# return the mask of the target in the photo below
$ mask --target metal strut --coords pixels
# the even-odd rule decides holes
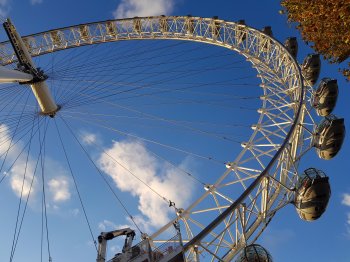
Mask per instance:
[[[21,82],[21,84],[29,84],[36,98],[41,110],[42,115],[49,115],[50,117],[54,117],[56,113],[60,108],[55,102],[45,81],[48,78],[41,69],[36,67],[29,52],[27,47],[18,33],[15,27],[9,19],[5,19],[7,20],[2,24],[9,38],[11,44],[14,50],[18,60],[18,70],[25,73],[32,75],[33,79],[25,82]]]

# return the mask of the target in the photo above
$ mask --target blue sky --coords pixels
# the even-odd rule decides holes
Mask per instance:
[[[65,26],[128,16],[141,16],[165,14],[211,17],[216,15],[223,19],[233,22],[243,18],[250,27],[261,28],[267,25],[272,25],[274,37],[282,42],[289,36],[297,36],[299,40],[299,63],[311,50],[300,39],[300,34],[277,12],[281,9],[277,1],[227,1],[221,0],[211,1],[187,0],[159,1],[128,0],[122,1],[112,0],[98,1],[0,0],[0,15],[11,18],[20,33],[25,35]],[[166,211],[158,197],[148,193],[137,183],[125,183],[129,174],[99,155],[98,146],[132,164],[127,167],[135,173],[139,173],[164,195],[171,199],[178,199],[177,204],[186,206],[200,191],[193,181],[172,178],[178,168],[184,168],[203,180],[208,181],[212,178],[203,175],[204,170],[211,172],[213,166],[192,156],[170,152],[168,158],[175,162],[175,167],[171,167],[150,154],[148,150],[161,154],[166,150],[144,143],[136,143],[131,139],[119,139],[93,125],[81,123],[82,128],[72,122],[71,127],[79,133],[83,143],[95,159],[101,164],[102,170],[110,174],[119,190],[118,194],[136,219],[146,229],[153,229],[165,222],[171,211]],[[327,211],[320,220],[310,223],[300,221],[292,205],[288,206],[277,214],[258,242],[269,250],[276,261],[332,261],[343,262],[350,260],[350,187],[348,171],[350,167],[348,157],[350,153],[349,139],[345,139],[341,152],[333,159],[329,161],[319,160],[312,149],[301,163],[301,169],[314,166],[329,174],[332,190],[332,196]],[[46,164],[50,174],[46,179],[47,205],[50,244],[53,261],[95,261],[95,252],[86,225],[73,180],[69,174],[62,148],[53,150],[59,143],[52,142],[58,138],[53,125],[49,126]],[[102,189],[104,183],[92,175],[92,168],[76,144],[73,148],[74,138],[69,136],[69,129],[64,129],[61,134],[74,157],[71,158],[73,168],[80,166],[77,173],[83,173],[87,179],[81,178],[78,185],[83,197],[90,220],[93,233],[96,237],[100,230],[109,230],[115,227],[130,224],[119,205],[109,197],[107,203],[107,191]],[[12,178],[0,186],[0,206],[2,210],[0,260],[5,261],[9,260],[19,196],[21,178],[18,171],[24,168],[25,162],[19,161],[11,171]],[[40,255],[41,213],[40,183],[38,179],[36,191],[30,203],[13,261],[39,261]],[[345,118],[346,128],[350,130],[347,119],[349,115],[347,105],[350,95],[349,85],[339,73],[336,65],[330,65],[323,61],[320,77],[330,77],[338,79],[340,93],[334,113]],[[128,120],[138,115],[128,115],[128,119],[116,119],[123,127],[129,125],[125,132],[142,137],[151,137],[159,134],[159,142],[163,142],[163,126],[157,126],[159,131],[149,128],[150,122],[140,120],[133,131],[134,123]],[[214,152],[217,159],[224,159],[231,148],[221,142],[198,139],[195,152],[207,153],[208,147],[218,146],[220,150]],[[171,112],[168,104],[155,108],[150,107],[141,100],[136,100],[137,105],[136,109],[161,116],[166,113],[173,118],[186,113],[191,120],[190,113],[181,109],[176,113]],[[37,59],[36,62],[49,70],[52,63],[58,67],[69,58],[59,54],[53,60]],[[121,43],[121,48],[116,51],[120,57],[131,47],[139,48],[138,44]],[[226,105],[224,101],[216,116],[214,111],[208,116],[209,120],[220,119]],[[184,132],[177,136],[180,145],[186,145],[188,138]],[[239,100],[237,106],[254,107],[254,102]],[[201,112],[192,107],[196,119],[202,120]],[[245,131],[237,129],[232,136],[242,137]],[[34,169],[36,160],[32,152],[30,169]],[[119,243],[110,246],[111,252],[117,252]],[[250,96],[249,91],[239,91],[239,96]],[[208,54],[216,54],[217,48],[208,48]],[[186,189],[181,192],[172,189],[178,187],[186,185]],[[8,159],[15,158],[16,148],[9,155]],[[256,83],[257,79],[252,75],[248,83]],[[94,112],[106,113],[97,105]],[[232,80],[223,70],[220,76]],[[182,47],[175,47],[173,53],[180,52]],[[135,76],[135,82],[142,80],[142,76]],[[191,81],[200,81],[205,79],[193,77]],[[215,77],[215,73],[208,73],[207,78]],[[48,261],[46,250],[42,260]],[[103,49],[96,48],[98,52],[105,54]],[[197,53],[193,51],[190,56],[196,57]],[[175,80],[174,85],[184,84]],[[163,212],[156,212],[161,205]],[[187,45],[188,50],[192,50],[193,46]],[[60,79],[58,74],[51,79]],[[2,40],[7,40],[2,32]],[[33,152],[38,152],[38,148],[33,148]],[[140,3],[133,7],[132,2]],[[249,110],[243,112],[250,116]],[[246,74],[250,75],[251,71],[247,70]],[[169,136],[174,135],[170,129]],[[131,63],[132,68],[138,66]],[[143,161],[144,165],[136,164]]]

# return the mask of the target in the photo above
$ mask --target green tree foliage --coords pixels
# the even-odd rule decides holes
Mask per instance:
[[[311,47],[317,52],[323,55],[325,59],[326,59],[332,63],[341,63],[348,59],[350,55],[350,0],[282,0],[281,4],[285,9],[288,16],[288,21],[297,23],[297,27],[301,32],[303,38],[307,43],[311,42]],[[350,81],[350,62],[348,62],[346,68],[341,69],[345,77]]]

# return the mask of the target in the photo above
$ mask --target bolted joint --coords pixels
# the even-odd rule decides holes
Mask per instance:
[[[36,69],[31,67],[29,68],[23,65],[18,65],[19,72],[20,71],[30,74],[33,76],[33,79],[29,81],[19,83],[20,85],[27,84],[33,84],[44,81],[48,79],[48,77],[40,67],[39,67]]]

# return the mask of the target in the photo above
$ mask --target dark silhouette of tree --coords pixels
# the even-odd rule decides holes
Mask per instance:
[[[297,27],[301,32],[303,38],[306,43],[311,43],[311,47],[317,52],[323,55],[325,59],[332,63],[341,63],[347,60],[350,55],[350,0],[282,0],[281,5],[285,8],[282,12],[287,14],[289,22],[297,22]],[[348,81],[350,79],[350,61],[341,70]]]

